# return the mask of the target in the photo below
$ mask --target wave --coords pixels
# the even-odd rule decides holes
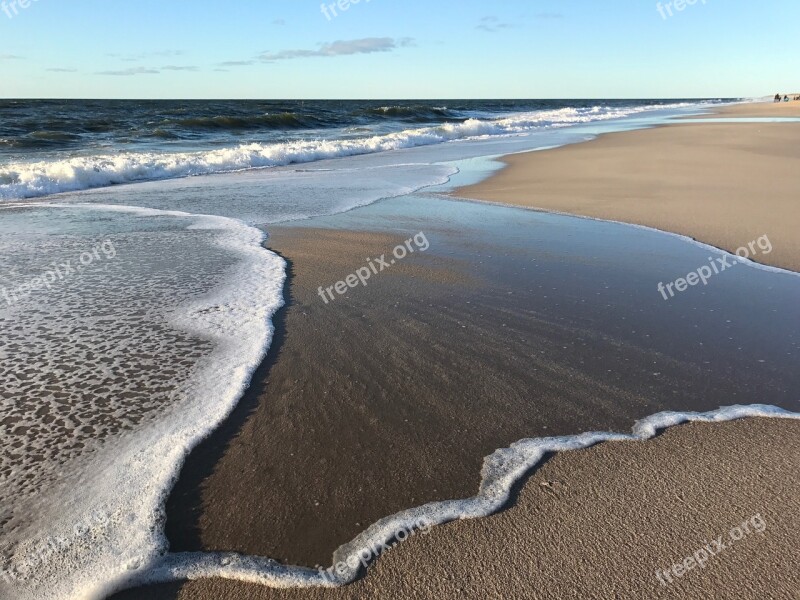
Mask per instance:
[[[144,137],[151,138],[169,140],[177,140],[182,139],[182,136],[164,129],[158,128],[147,133]]]
[[[427,105],[407,105],[403,106],[388,106],[369,108],[358,111],[353,115],[358,116],[364,116],[374,118],[418,122],[441,121],[454,121],[463,120],[463,117],[445,107],[434,107]]]
[[[556,127],[621,118],[648,111],[686,107],[688,103],[669,105],[654,105],[631,107],[608,107],[568,108],[521,113],[502,118],[490,119],[471,118],[455,123],[447,123],[361,138],[339,139],[307,139],[276,143],[253,143],[209,151],[176,153],[158,152],[129,152],[26,163],[14,163],[0,167],[0,200],[21,199],[128,183],[220,173],[312,162],[327,159],[367,154],[476,138],[519,135],[546,127]]]
[[[38,130],[21,137],[7,138],[0,138],[0,148],[8,148],[16,150],[38,150],[57,149],[61,147],[75,146],[80,143],[83,139],[81,135],[57,131],[38,131]]]
[[[161,123],[161,127],[178,127],[188,129],[213,130],[277,129],[305,129],[325,126],[323,122],[309,115],[304,115],[297,113],[287,112],[285,113],[260,115],[252,116],[228,116],[196,117],[174,120],[166,120]]]
[[[67,115],[57,116],[52,115],[48,117],[20,120],[8,119],[3,125],[12,129],[17,133],[28,134],[39,131],[73,133],[109,133],[123,129],[129,129],[134,126],[126,120],[97,117],[85,118],[78,116]]]
[[[380,555],[380,549],[390,548],[398,539],[398,532],[412,532],[458,520],[484,518],[496,513],[509,503],[513,487],[549,453],[584,449],[604,442],[643,441],[651,439],[661,430],[688,422],[721,422],[754,417],[800,419],[800,414],[769,405],[726,406],[706,413],[666,411],[636,422],[631,433],[592,432],[569,436],[522,440],[485,458],[478,495],[467,499],[436,502],[401,512],[378,521],[349,543],[342,546],[333,555],[333,567],[325,571],[301,567],[286,566],[266,558],[227,553],[169,553],[155,564],[119,583],[113,591],[149,585],[218,577],[279,588],[339,587],[355,582],[366,558]]]

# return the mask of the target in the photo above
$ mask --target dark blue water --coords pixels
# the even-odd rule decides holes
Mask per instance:
[[[323,101],[169,101],[99,100],[0,100],[0,160],[20,158],[55,150],[102,149],[135,149],[190,150],[244,143],[283,142],[296,139],[348,135],[353,136],[383,134],[415,127],[464,122],[469,119],[491,119],[526,112],[559,110],[566,108],[589,109],[594,107],[619,108],[668,105],[698,101],[689,99],[673,100],[642,99],[638,100],[547,100]]]
[[[689,100],[610,100],[543,100],[325,101],[204,101],[0,100],[0,200],[11,200],[127,183],[280,166],[478,138],[524,135],[534,131],[622,118],[650,111],[699,106],[723,102],[719,99]]]

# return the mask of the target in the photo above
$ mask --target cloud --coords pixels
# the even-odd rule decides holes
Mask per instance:
[[[390,52],[399,48],[413,45],[413,40],[409,38],[396,39],[392,38],[364,38],[353,40],[341,40],[323,44],[316,50],[297,49],[274,52],[264,52],[258,57],[260,61],[268,62],[315,57],[330,57]]]
[[[77,69],[71,68],[61,68],[58,67],[54,68],[49,68],[45,70],[49,72],[64,73],[73,73],[77,72]]]
[[[477,29],[487,32],[495,32],[513,27],[513,25],[509,23],[501,22],[497,16],[488,16],[482,18],[476,28]]]
[[[222,62],[217,64],[217,66],[222,67],[232,67],[247,66],[255,64],[256,60],[240,60],[236,61],[228,61]]]
[[[0,60],[21,60],[23,57],[17,55],[9,54],[0,54]]]
[[[142,67],[134,67],[126,69],[96,72],[97,75],[120,76],[133,76],[143,74],[158,74],[161,72],[157,69]]]
[[[161,70],[172,71],[178,71],[195,72],[199,70],[199,67],[195,66],[184,66],[168,65],[161,67]]]
[[[272,23],[273,25],[280,26],[286,25],[286,21],[283,19],[276,19],[272,21]]]
[[[176,57],[184,55],[184,52],[180,50],[163,50],[159,51],[154,51],[135,54],[106,53],[106,57],[117,58],[125,62],[135,62],[150,58],[159,58]]]

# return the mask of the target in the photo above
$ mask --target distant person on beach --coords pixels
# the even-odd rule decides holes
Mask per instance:
[[[784,102],[789,102],[789,98],[787,94],[785,97],[784,95]]]
[[[781,101],[781,97],[780,94],[776,94],[774,98],[774,102],[779,102]]]

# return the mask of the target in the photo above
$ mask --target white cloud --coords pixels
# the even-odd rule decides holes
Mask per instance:
[[[513,25],[509,23],[501,22],[499,18],[495,16],[488,16],[482,18],[476,28],[483,31],[490,32],[495,32],[513,27]]]
[[[161,72],[157,69],[142,67],[133,67],[128,69],[118,70],[102,71],[97,73],[98,75],[121,76],[133,76],[143,74],[158,74]]]
[[[195,72],[199,70],[199,67],[195,66],[184,66],[169,65],[161,67],[162,70],[173,71],[180,71]]]
[[[316,50],[298,49],[262,53],[258,58],[266,62],[315,57],[330,57],[390,52],[399,48],[411,45],[413,41],[409,38],[396,39],[392,38],[365,38],[353,40],[341,40],[323,44]]]

